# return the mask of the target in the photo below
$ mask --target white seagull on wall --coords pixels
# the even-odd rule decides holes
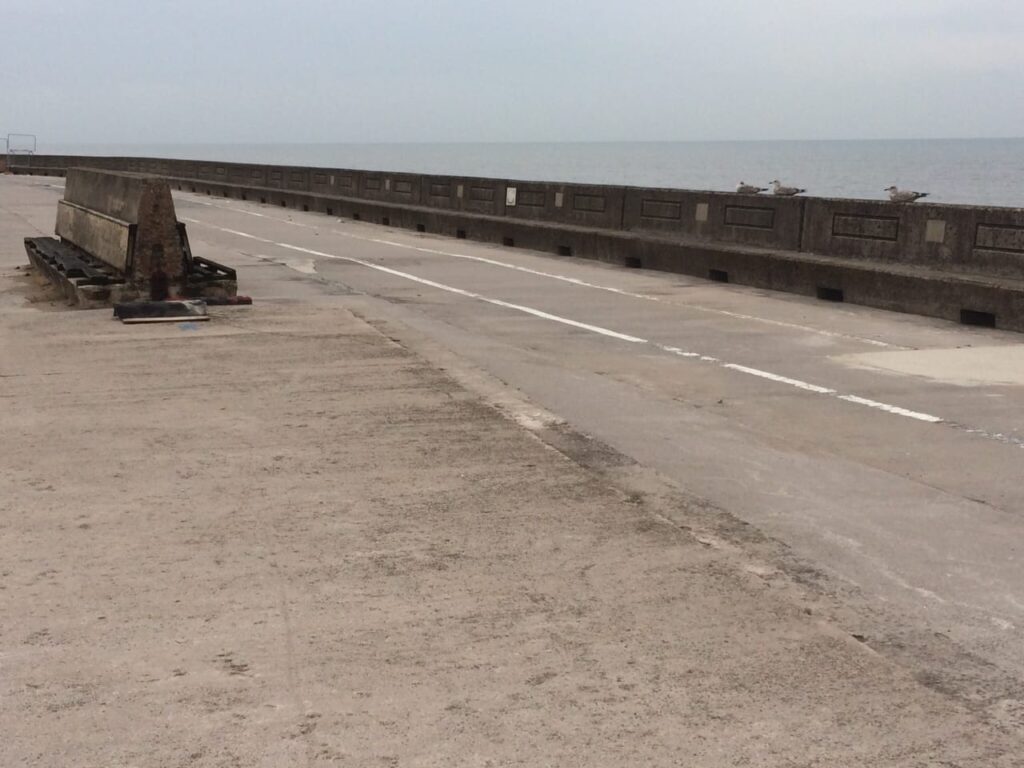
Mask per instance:
[[[900,203],[911,203],[917,200],[928,196],[928,193],[924,193],[908,190],[901,190],[895,186],[891,186],[883,190],[889,193],[889,198],[891,202]]]
[[[740,181],[736,188],[736,192],[740,194],[758,194],[767,191],[767,189],[759,187],[755,185],[748,184],[744,181]]]
[[[773,180],[770,184],[772,188],[772,193],[777,196],[794,196],[806,192],[806,189],[795,187],[783,186],[779,180]]]

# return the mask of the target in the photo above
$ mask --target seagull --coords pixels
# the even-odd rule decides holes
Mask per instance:
[[[900,190],[897,186],[892,186],[883,190],[889,193],[889,198],[891,202],[900,203],[911,203],[917,200],[928,196],[928,193],[924,193],[908,190]]]
[[[759,187],[755,185],[748,184],[742,180],[736,187],[736,192],[739,194],[758,194],[767,191],[767,189]]]
[[[783,186],[779,180],[773,180],[770,184],[772,188],[772,193],[777,196],[794,196],[806,192],[806,189]]]

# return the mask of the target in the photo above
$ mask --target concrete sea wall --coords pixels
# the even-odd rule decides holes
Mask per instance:
[[[228,163],[163,159],[37,155],[13,158],[12,172],[60,176],[77,166],[149,173],[167,178],[174,189],[323,213],[393,226],[673,272],[962,321],[1024,331],[1024,209],[918,203],[906,206],[880,201],[804,197],[780,198],[700,191],[494,179],[327,168]]]

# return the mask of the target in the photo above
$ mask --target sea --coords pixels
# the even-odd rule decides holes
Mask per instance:
[[[773,179],[806,189],[809,195],[883,200],[890,185],[928,193],[933,202],[1024,207],[1024,138],[1010,139],[639,142],[552,143],[420,143],[398,144],[347,143],[257,144],[38,144],[38,153],[156,157],[313,166],[533,180],[729,191],[740,181],[766,186]]]

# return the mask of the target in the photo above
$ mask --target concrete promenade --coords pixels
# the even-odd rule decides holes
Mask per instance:
[[[177,193],[194,253],[235,267],[251,308],[218,308],[206,326],[121,327],[103,310],[69,311],[24,273],[23,236],[50,234],[62,179],[0,177],[0,563],[0,765],[173,766],[391,765],[1017,766],[1024,751],[1024,486],[1024,350],[1019,335],[656,273],[418,234],[291,210]]]

